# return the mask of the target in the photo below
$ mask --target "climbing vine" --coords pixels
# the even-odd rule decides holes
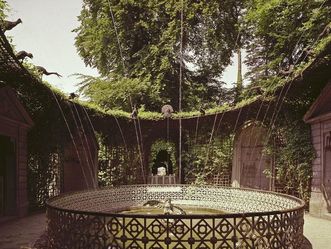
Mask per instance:
[[[130,147],[128,148],[122,145],[112,146],[108,144],[106,138],[101,134],[97,134],[97,137],[99,146],[98,163],[99,167],[98,172],[98,183],[100,187],[121,185],[142,183],[141,168],[139,159],[139,155],[136,147]]]
[[[276,188],[285,193],[293,195],[303,199],[308,203],[310,196],[310,190],[312,175],[312,162],[315,157],[314,149],[311,141],[310,126],[302,121],[303,113],[305,112],[307,103],[299,102],[287,102],[285,105],[284,110],[273,127],[272,132],[265,151],[274,161],[275,168]]]
[[[204,133],[199,136],[199,140],[197,143],[194,137],[188,139],[188,150],[184,153],[183,157],[185,162],[185,182],[193,182],[197,184],[204,183],[214,183],[214,178],[218,176],[225,180],[229,183],[230,179],[232,165],[233,149],[233,135],[222,136],[224,137],[219,136],[213,139],[211,143],[209,143],[209,138],[208,133]]]

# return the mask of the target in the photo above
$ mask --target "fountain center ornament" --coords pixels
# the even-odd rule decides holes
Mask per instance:
[[[154,200],[150,200],[143,204],[143,206],[155,207],[163,209],[163,213],[166,215],[171,215],[175,214],[182,215],[186,215],[186,212],[180,207],[172,204],[171,198],[168,198],[163,201]]]

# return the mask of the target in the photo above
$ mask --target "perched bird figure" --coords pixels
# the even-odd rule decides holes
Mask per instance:
[[[73,92],[71,94],[70,92],[69,99],[72,100],[73,100],[77,98],[78,97],[80,97],[78,95]]]
[[[23,60],[27,57],[31,59],[33,58],[33,54],[29,53],[25,51],[21,51],[17,53],[16,56],[19,61],[23,62]]]
[[[18,19],[17,20],[13,22],[14,21],[9,21],[5,20],[3,21],[1,27],[2,25],[2,31],[5,32],[10,30],[17,26],[18,24],[22,23],[22,21],[20,18]]]
[[[132,120],[133,119],[137,119],[138,115],[138,110],[136,106],[137,105],[134,105],[133,110],[130,116]]]
[[[62,75],[61,75],[56,72],[49,72],[44,68],[40,66],[36,66],[37,71],[41,73],[43,75],[51,75],[53,74],[59,77],[62,77]]]
[[[170,118],[172,115],[173,111],[174,111],[172,106],[167,104],[165,105],[161,108],[161,112],[162,112],[164,117],[166,118]]]

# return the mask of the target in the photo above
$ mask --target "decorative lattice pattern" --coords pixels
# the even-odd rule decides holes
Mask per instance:
[[[180,249],[213,248],[301,248],[303,237],[303,223],[304,203],[296,198],[268,192],[230,188],[207,186],[196,186],[174,185],[169,186],[149,185],[138,185],[134,186],[126,186],[72,194],[52,199],[48,203],[47,215],[48,219],[48,248],[86,248],[91,249],[116,248],[176,248]],[[152,199],[164,199],[172,198],[174,203],[223,209],[229,213],[214,215],[145,215],[116,213],[115,211],[134,205],[138,205]]]

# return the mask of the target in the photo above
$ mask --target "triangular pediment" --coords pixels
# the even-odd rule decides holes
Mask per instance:
[[[30,127],[34,124],[32,120],[18,99],[15,91],[8,87],[2,87],[4,88],[0,88],[0,117],[14,122],[23,125]]]
[[[309,123],[322,119],[327,116],[331,115],[331,82],[329,82],[322,91],[318,98],[315,101],[311,106],[308,111],[305,115],[304,117],[304,121]]]

